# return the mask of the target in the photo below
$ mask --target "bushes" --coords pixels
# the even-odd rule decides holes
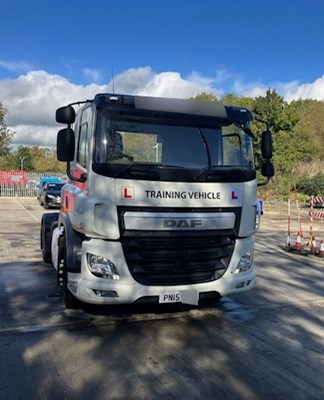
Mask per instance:
[[[299,192],[301,192],[308,195],[309,196],[313,195],[320,196],[324,196],[324,173],[319,173],[311,177],[305,176],[304,176],[298,179],[296,183]]]
[[[263,199],[272,201],[277,200],[282,200],[286,201],[288,198],[288,189],[290,184],[291,198],[294,199],[296,195],[294,192],[294,188],[296,184],[298,199],[300,203],[309,201],[310,196],[324,196],[324,173],[320,173],[309,175],[305,175],[305,171],[303,175],[291,177],[285,176],[276,176],[272,179],[268,185],[259,187],[258,190],[258,196]]]

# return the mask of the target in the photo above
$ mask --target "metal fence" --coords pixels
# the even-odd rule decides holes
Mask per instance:
[[[66,175],[58,173],[28,173],[28,172],[24,175],[24,179],[18,179],[19,175],[16,171],[1,171],[0,178],[0,197],[37,197],[38,184],[39,184],[41,178],[46,177],[60,177],[63,181],[67,181]],[[1,176],[5,177],[1,181]]]

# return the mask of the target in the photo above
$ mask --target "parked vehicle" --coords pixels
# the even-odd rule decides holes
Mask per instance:
[[[46,209],[51,208],[60,208],[61,204],[61,190],[65,183],[46,182],[43,186],[40,196],[39,200],[41,205]]]
[[[60,183],[63,181],[58,177],[42,177],[39,182],[38,185],[37,198],[40,202],[40,198],[42,190],[45,184],[45,183],[49,182],[50,183]],[[41,205],[43,205],[42,203]]]

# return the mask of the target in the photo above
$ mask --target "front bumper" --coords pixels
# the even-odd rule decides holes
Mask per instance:
[[[59,197],[51,198],[47,197],[46,199],[46,203],[49,207],[56,208],[60,208],[61,206],[61,198]]]
[[[151,299],[155,302],[162,294],[175,294],[181,292],[185,295],[180,298],[187,298],[186,294],[190,293],[189,301],[181,301],[190,304],[195,304],[193,293],[196,293],[196,298],[198,299],[209,293],[213,292],[220,296],[223,296],[247,291],[253,288],[255,281],[255,273],[253,265],[248,271],[240,273],[235,273],[240,259],[248,250],[253,249],[254,242],[252,237],[236,240],[230,263],[224,275],[219,279],[208,282],[186,285],[144,285],[134,280],[129,271],[123,253],[121,244],[118,242],[112,242],[94,239],[84,242],[82,248],[81,273],[69,273],[68,278],[68,287],[75,297],[86,303],[97,304],[126,304],[133,303],[147,299]],[[120,276],[120,280],[111,280],[95,277],[89,270],[87,264],[87,253],[97,254],[110,259],[114,263],[118,270]]]

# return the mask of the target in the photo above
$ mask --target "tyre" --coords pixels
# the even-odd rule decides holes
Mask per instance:
[[[81,302],[72,294],[68,288],[68,275],[67,268],[66,245],[66,241],[64,236],[59,237],[58,263],[58,268],[57,272],[58,276],[58,283],[61,284],[64,303],[66,309],[76,309],[80,308]]]
[[[41,222],[40,237],[40,246],[42,254],[42,257],[45,263],[52,263],[51,244],[52,229],[53,223],[58,220],[58,213],[48,213],[43,215]]]
[[[46,263],[51,263],[52,259],[51,258],[51,252],[46,250],[45,241],[45,229],[41,229],[41,249],[43,261]]]
[[[41,226],[40,239],[40,244],[42,255],[43,261],[46,263],[51,263],[51,252],[47,242],[47,236],[46,229],[47,231],[46,222],[44,218],[42,218]]]

